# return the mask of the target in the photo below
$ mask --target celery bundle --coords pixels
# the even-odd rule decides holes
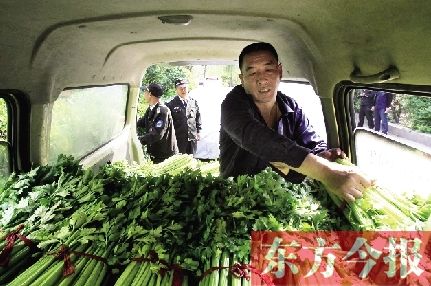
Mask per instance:
[[[364,192],[362,198],[356,200],[352,203],[345,204],[340,198],[329,192],[328,193],[331,198],[337,206],[342,208],[346,217],[355,229],[360,230],[421,230],[423,227],[423,222],[428,218],[425,209],[420,210],[417,205],[411,200],[402,196],[394,194],[378,186],[374,185],[367,188]],[[346,159],[341,160],[337,160],[337,163],[348,165],[352,164]]]

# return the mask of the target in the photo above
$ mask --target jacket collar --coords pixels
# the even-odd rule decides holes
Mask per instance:
[[[278,106],[280,110],[282,116],[288,115],[286,114],[294,112],[285,100],[286,96],[287,95],[285,95],[279,91],[277,92],[276,101]]]
[[[184,99],[180,96],[179,96],[177,93],[176,98],[179,102],[188,101],[189,100],[189,96],[188,95],[186,99]]]
[[[155,103],[157,104],[151,105],[149,106],[150,110],[154,110],[154,108],[155,108],[161,103],[159,102]]]

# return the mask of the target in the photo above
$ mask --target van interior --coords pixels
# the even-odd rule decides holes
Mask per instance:
[[[148,66],[159,63],[237,62],[241,48],[252,42],[269,42],[277,49],[283,68],[283,80],[302,81],[310,84],[321,103],[329,146],[340,147],[359,164],[373,165],[371,158],[359,159],[356,148],[360,147],[344,106],[349,103],[345,95],[355,89],[383,89],[402,94],[407,93],[424,98],[428,96],[430,78],[427,68],[431,55],[428,51],[431,39],[427,36],[431,26],[427,13],[431,4],[426,1],[411,3],[407,1],[380,1],[367,4],[355,1],[328,1],[316,3],[312,1],[244,1],[234,2],[184,1],[172,3],[161,1],[120,1],[122,2],[84,1],[65,2],[45,1],[40,3],[5,1],[1,4],[0,85],[2,97],[9,97],[11,131],[4,146],[10,157],[10,171],[28,170],[31,165],[47,164],[55,159],[59,152],[68,152],[77,156],[87,166],[96,166],[108,161],[124,160],[142,162],[142,148],[136,137],[136,110],[142,78]],[[70,115],[83,120],[65,130],[55,111],[63,99],[74,95],[82,100],[81,105],[91,108],[92,112],[78,108]],[[99,130],[94,141],[83,143],[88,137],[77,125]],[[389,164],[394,168],[405,169],[405,164]],[[424,151],[421,156],[429,158]]]
[[[108,162],[124,161],[140,164],[146,159],[136,131],[137,110],[142,82],[147,68],[154,64],[190,65],[230,63],[238,67],[238,55],[246,45],[255,42],[269,42],[276,48],[283,71],[282,81],[286,91],[301,100],[302,92],[310,93],[313,100],[311,112],[320,116],[315,124],[321,126],[328,146],[341,148],[352,161],[385,186],[399,192],[413,192],[431,196],[430,179],[431,159],[431,74],[428,68],[431,64],[431,23],[430,19],[431,1],[342,1],[283,0],[261,1],[253,0],[227,1],[189,0],[181,1],[129,0],[117,1],[85,0],[66,1],[60,0],[22,1],[4,0],[0,4],[0,96],[7,115],[0,148],[3,154],[1,170],[5,174],[27,172],[33,167],[52,164],[60,154],[74,155],[84,167],[96,170]],[[401,118],[391,117],[388,135],[358,124],[359,96],[364,91],[386,91],[394,94],[402,106]],[[417,126],[401,124],[409,106],[411,114],[429,114],[417,119]],[[308,88],[293,92],[298,85]]]

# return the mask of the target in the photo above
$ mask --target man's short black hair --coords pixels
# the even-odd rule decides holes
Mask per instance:
[[[149,85],[147,89],[152,95],[158,98],[160,98],[163,94],[163,89],[160,85],[153,83]]]
[[[253,43],[249,45],[244,48],[243,49],[239,56],[239,66],[240,70],[241,70],[243,62],[244,56],[253,52],[263,51],[267,51],[271,53],[275,58],[278,63],[278,56],[277,52],[273,46],[269,43],[263,42],[259,42],[257,43]]]

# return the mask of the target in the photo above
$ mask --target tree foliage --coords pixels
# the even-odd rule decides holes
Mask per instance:
[[[190,74],[190,69],[186,67],[182,66],[173,66],[166,64],[156,64],[158,65],[153,65],[147,68],[146,72],[142,81],[142,85],[147,86],[152,83],[156,83],[162,86],[164,91],[162,98],[162,100],[166,101],[173,97],[176,93],[174,83],[177,78],[184,78],[188,79]],[[143,116],[148,106],[148,105],[143,99],[142,92],[141,94],[138,106],[138,118]]]
[[[427,97],[410,96],[406,96],[402,98],[402,103],[405,114],[409,127],[413,129],[418,131],[431,134],[431,98]]]
[[[6,102],[5,103],[4,99],[0,99],[0,140],[7,140],[7,132],[8,116]]]
[[[173,66],[166,64],[159,64],[157,65],[153,65],[147,68],[145,75],[142,82],[144,85],[148,85],[151,83],[156,83],[161,85],[164,90],[164,94],[162,98],[166,99],[171,97],[175,95],[175,89],[174,85],[175,79],[180,78],[184,78],[188,79],[191,70],[186,67],[182,66]]]

